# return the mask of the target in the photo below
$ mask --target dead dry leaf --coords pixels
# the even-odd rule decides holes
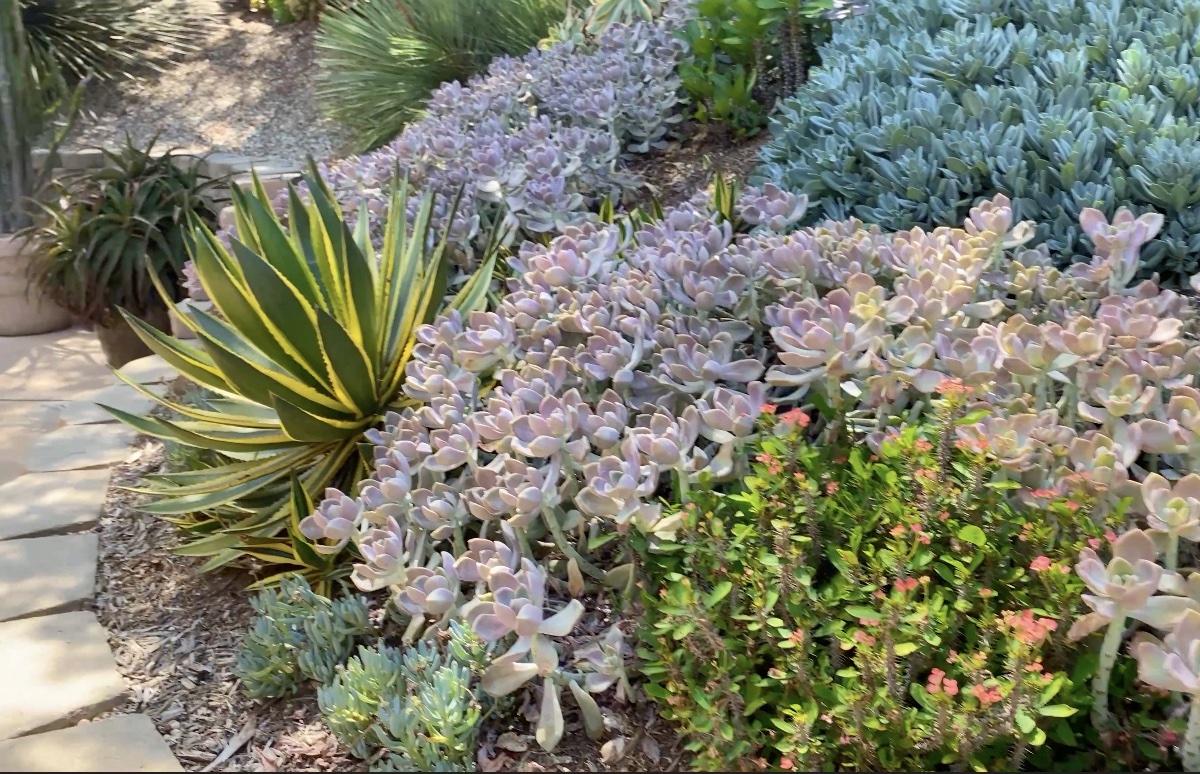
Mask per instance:
[[[509,731],[501,734],[496,740],[495,745],[500,748],[507,751],[517,753],[525,753],[529,748],[528,740],[513,732]]]
[[[661,751],[658,742],[652,737],[648,735],[643,737],[640,745],[642,752],[652,763],[657,764],[661,759]]]
[[[200,771],[204,772],[210,772],[230,758],[235,752],[252,739],[257,731],[257,724],[252,717],[238,733],[231,738],[222,751],[210,764]]]
[[[502,752],[494,758],[489,758],[486,749],[482,747],[477,751],[477,760],[480,772],[496,772],[501,771],[512,764],[513,760],[506,754]]]
[[[601,759],[606,764],[611,765],[621,760],[625,755],[627,741],[625,737],[617,737],[604,743],[601,747]]]

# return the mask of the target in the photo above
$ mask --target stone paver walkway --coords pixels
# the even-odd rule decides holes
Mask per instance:
[[[95,584],[98,539],[94,529],[103,510],[110,468],[124,460],[136,435],[95,405],[96,400],[132,412],[149,411],[151,404],[109,372],[94,336],[81,330],[40,336],[0,339],[0,664],[9,665],[0,696],[0,772],[177,772],[183,770],[146,715],[122,715],[92,720],[124,703],[128,689],[114,662],[105,631],[90,608]],[[171,377],[171,369],[155,357],[127,365],[124,372],[139,382],[161,384]]]

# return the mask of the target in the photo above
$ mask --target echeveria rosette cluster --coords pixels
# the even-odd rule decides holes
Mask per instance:
[[[668,503],[686,500],[689,485],[703,475],[720,485],[748,472],[746,453],[765,405],[836,406],[872,426],[871,444],[921,411],[948,380],[971,392],[983,418],[959,427],[960,443],[999,460],[1003,476],[1031,489],[1081,493],[1104,508],[1138,492],[1150,461],[1161,471],[1184,469],[1200,445],[1200,394],[1189,385],[1200,365],[1180,320],[1192,315],[1183,299],[1147,283],[1112,293],[1110,265],[1103,260],[1069,274],[1053,268],[1045,249],[1027,249],[1029,226],[1014,222],[1009,202],[1001,197],[974,208],[963,228],[887,235],[851,221],[778,234],[803,210],[803,200],[785,193],[746,190],[728,220],[714,213],[703,197],[669,210],[659,220],[573,226],[546,244],[525,244],[509,262],[513,273],[492,312],[448,316],[422,328],[406,373],[405,392],[418,406],[389,414],[382,428],[367,433],[376,469],[356,497],[331,497],[304,526],[306,536],[334,544],[349,538],[369,549],[353,577],[361,585],[387,579],[400,609],[413,616],[412,635],[436,630],[498,594],[471,554],[487,543],[490,557],[514,576],[529,564],[555,576],[541,607],[544,621],[566,605],[548,602],[566,586],[577,597],[589,582],[624,588],[633,580],[624,537],[636,531],[653,545],[672,540],[680,522]],[[517,671],[534,675],[533,637],[528,652],[513,653]],[[836,418],[817,416],[808,432],[823,433]],[[1138,221],[1118,217],[1113,241]],[[1162,603],[1149,602],[1121,615],[1144,615]],[[1152,572],[1131,558],[1131,577]],[[506,641],[525,637],[515,628],[498,636]],[[557,627],[541,634],[560,648]],[[1108,610],[1106,598],[1094,591],[1098,612]]]
[[[1167,569],[1176,570],[1180,537],[1192,542],[1200,542],[1200,475],[1192,473],[1172,483],[1157,473],[1150,473],[1141,484],[1141,498],[1150,534],[1157,542],[1165,555]]]

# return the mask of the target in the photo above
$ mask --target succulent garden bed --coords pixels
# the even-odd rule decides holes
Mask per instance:
[[[397,29],[327,61],[404,83],[390,103],[368,105],[353,76],[323,81],[345,109],[374,117],[353,127],[359,155],[322,154],[297,184],[273,196],[259,184],[233,191],[233,216],[219,232],[195,228],[186,275],[190,344],[125,315],[140,337],[193,384],[150,417],[112,412],[152,438],[116,483],[144,482],[144,500],[113,493],[104,522],[103,616],[135,696],[189,768],[208,770],[1151,770],[1200,769],[1200,389],[1200,320],[1193,302],[1197,168],[1200,1],[974,0],[879,0],[872,4],[815,1],[605,0],[555,26],[528,52],[529,27],[506,17],[506,40],[455,42],[454,81],[425,89],[413,66],[440,58],[453,34],[416,46],[439,23],[436,4],[363,2],[325,12],[323,47]],[[271,0],[275,18],[317,16],[321,3]],[[541,20],[554,3],[514,0],[505,8]]]

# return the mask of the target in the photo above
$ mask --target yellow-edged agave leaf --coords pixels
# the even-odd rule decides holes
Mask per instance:
[[[119,310],[122,316],[142,341],[156,354],[186,377],[199,385],[221,392],[231,392],[231,389],[210,357],[202,350],[195,346],[176,339],[123,310]]]
[[[233,390],[256,403],[270,405],[271,395],[278,395],[307,410],[329,415],[334,418],[353,418],[356,414],[355,409],[326,392],[309,386],[282,370],[239,338],[235,329],[200,310],[193,310],[192,317],[199,325],[199,335],[204,347]]]
[[[271,475],[283,470],[290,470],[303,461],[309,452],[306,445],[255,461],[247,463],[234,463],[171,474],[160,474],[146,477],[151,486],[147,488],[126,487],[125,490],[146,494],[170,494],[177,497],[220,491],[262,477]]]
[[[350,492],[367,471],[362,432],[378,424],[387,410],[403,403],[404,368],[416,342],[415,330],[452,307],[465,313],[485,307],[499,248],[494,238],[481,253],[481,267],[449,300],[446,295],[451,273],[446,235],[431,240],[433,198],[426,194],[412,219],[407,215],[408,186],[397,181],[381,247],[373,247],[365,213],[355,231],[347,226],[334,196],[311,164],[304,183],[306,204],[296,187],[289,185],[287,226],[272,210],[260,180],[233,192],[236,230],[227,247],[209,230],[197,225],[189,246],[195,270],[213,305],[213,313],[194,306],[181,310],[199,345],[182,343],[134,319],[131,323],[153,351],[214,396],[194,403],[161,398],[139,385],[132,386],[174,412],[174,418],[140,417],[109,407],[110,413],[143,433],[222,454],[218,463],[152,477],[144,490],[156,498],[146,509],[169,520],[193,537],[178,553],[208,557],[205,569],[223,567],[243,557],[300,570],[316,585],[349,572],[338,557],[319,554],[298,528],[330,486]]]
[[[296,248],[265,202],[267,198],[257,173],[253,173],[254,195],[248,195],[236,184],[230,191],[235,204],[235,213],[241,213],[243,220],[237,224],[239,238],[254,249],[257,255],[272,255],[271,266],[282,275],[311,307],[322,306],[323,299],[310,269],[302,254]]]
[[[293,285],[273,266],[239,242],[233,239],[232,249],[249,287],[255,288],[250,299],[264,326],[279,346],[302,371],[291,371],[300,378],[311,376],[320,384],[328,388],[329,380],[319,347],[314,345],[315,307],[303,298],[299,290]]]
[[[338,322],[321,309],[317,314],[318,330],[322,350],[328,364],[336,393],[344,395],[347,403],[354,406],[365,416],[377,410],[378,400],[375,371],[369,357]]]
[[[209,421],[215,424],[239,427],[280,428],[280,422],[277,415],[253,403],[232,399],[216,399],[206,402],[209,408],[205,409],[186,403],[177,402],[157,393],[118,370],[113,370],[116,376],[139,393],[175,413],[192,419]],[[107,407],[99,403],[102,409]]]
[[[209,556],[235,548],[239,544],[239,539],[236,535],[224,534],[218,534],[191,541],[174,549],[175,553],[187,556]]]
[[[256,436],[261,430],[251,429],[239,434],[219,435],[213,432],[202,434],[181,427],[177,424],[153,417],[143,417],[111,407],[105,406],[110,414],[144,434],[166,440],[172,440],[188,446],[209,449],[216,451],[236,451],[252,447],[262,449],[283,449],[301,445],[302,442],[274,433],[268,436]]]

